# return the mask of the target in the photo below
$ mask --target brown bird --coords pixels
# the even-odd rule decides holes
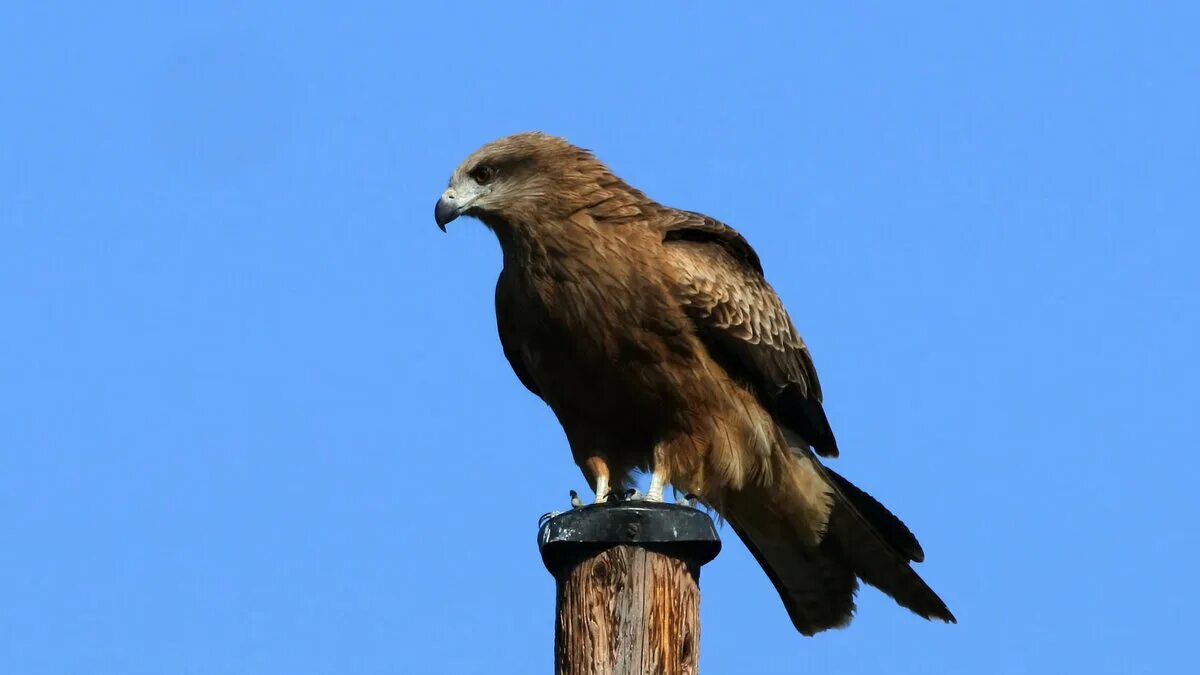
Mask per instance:
[[[476,217],[496,234],[504,255],[496,290],[497,321],[502,349],[521,383],[551,406],[565,432],[575,460],[601,502],[613,490],[629,487],[634,469],[652,473],[646,499],[661,500],[665,484],[695,495],[730,523],[774,583],[796,629],[806,635],[847,624],[852,617],[858,577],[924,618],[956,622],[946,605],[909,566],[924,559],[922,549],[907,527],[875,499],[820,463],[817,456],[837,457],[838,448],[823,409],[821,389],[810,354],[764,274],[757,254],[737,231],[709,216],[662,206],[618,178],[590,152],[543,133],[522,133],[491,142],[470,155],[455,171],[434,212],[440,228],[460,215]]]

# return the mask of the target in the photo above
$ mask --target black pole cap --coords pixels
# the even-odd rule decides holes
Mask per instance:
[[[545,566],[554,575],[572,568],[587,557],[617,545],[635,545],[676,557],[696,569],[715,558],[722,547],[711,517],[703,511],[683,505],[641,501],[611,501],[577,508],[556,515],[546,520],[539,529],[538,544]]]

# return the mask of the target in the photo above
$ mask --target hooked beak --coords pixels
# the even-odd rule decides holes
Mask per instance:
[[[454,189],[451,188],[446,190],[438,200],[435,209],[435,221],[439,228],[445,233],[447,224],[462,214],[462,209],[457,201]]]
[[[480,199],[491,193],[491,188],[479,185],[471,181],[455,183],[445,191],[439,199],[435,208],[435,220],[440,229],[445,232],[445,225],[468,211]]]

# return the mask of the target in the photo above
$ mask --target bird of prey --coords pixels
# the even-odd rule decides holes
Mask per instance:
[[[658,204],[612,173],[594,154],[551,135],[530,131],[484,144],[455,170],[434,211],[440,228],[461,215],[477,218],[497,235],[504,260],[495,291],[498,330],[503,351],[522,384],[549,405],[562,425],[575,460],[600,501],[630,485],[633,470],[650,471],[647,499],[661,500],[665,484],[694,496],[725,518],[772,580],[796,629],[806,636],[850,622],[859,578],[922,617],[956,622],[946,605],[909,565],[923,560],[923,551],[909,529],[882,504],[818,461],[839,451],[822,405],[822,392],[810,353],[763,272],[758,255],[737,231],[711,217]]]

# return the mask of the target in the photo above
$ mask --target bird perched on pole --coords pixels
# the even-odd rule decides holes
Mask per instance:
[[[646,499],[661,500],[667,483],[698,498],[728,521],[772,580],[796,629],[806,635],[849,623],[859,578],[924,618],[956,621],[944,603],[909,565],[923,560],[923,551],[909,529],[882,504],[818,461],[838,456],[838,447],[822,406],[822,392],[810,353],[764,274],[757,254],[736,230],[706,215],[660,205],[615,175],[590,152],[559,138],[533,131],[496,140],[473,152],[454,172],[434,211],[439,228],[462,215],[477,218],[496,234],[504,255],[495,295],[498,329],[503,351],[522,384],[548,404],[563,427],[573,455],[599,501],[630,486],[635,469],[651,473]]]

